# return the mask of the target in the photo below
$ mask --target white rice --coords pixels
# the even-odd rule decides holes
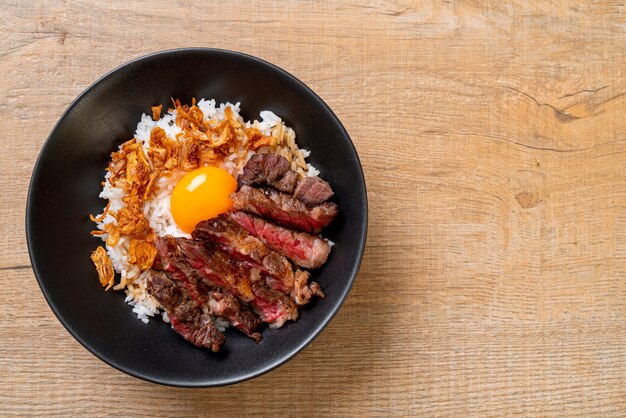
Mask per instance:
[[[275,150],[262,148],[257,152],[262,153],[272,151],[287,157],[292,162],[292,168],[307,176],[318,176],[319,170],[304,161],[310,154],[309,150],[299,149],[295,142],[295,132],[284,124],[280,117],[268,110],[260,111],[260,121],[244,121],[240,114],[240,103],[222,103],[217,107],[215,100],[202,99],[196,104],[204,114],[205,120],[221,121],[224,117],[224,109],[230,106],[235,117],[246,127],[254,127],[265,135],[284,136],[286,145]],[[106,250],[116,272],[121,275],[122,282],[113,289],[125,288],[126,296],[125,301],[133,307],[133,311],[142,322],[148,323],[149,319],[160,313],[160,307],[157,301],[146,292],[146,279],[147,271],[143,272],[136,266],[128,263],[127,257],[130,241],[122,236],[116,246],[106,245]],[[170,196],[175,185],[186,172],[177,171],[170,177],[162,177],[157,180],[152,195],[144,201],[143,212],[155,234],[159,236],[191,237],[176,225],[170,211]],[[176,110],[166,112],[158,121],[153,121],[151,116],[143,113],[137,126],[134,137],[144,148],[146,155],[152,129],[157,126],[161,127],[169,138],[176,139],[181,130],[176,124]],[[242,146],[238,154],[235,149],[230,149],[231,153],[220,166],[236,178],[245,163],[256,152],[250,151],[245,152]],[[115,212],[123,207],[124,190],[111,186],[109,181],[110,173],[107,172],[100,197],[110,201],[109,212]],[[98,229],[103,230],[105,224],[118,222],[108,213],[97,225]],[[228,326],[228,322],[216,317],[216,326],[222,330]],[[164,311],[161,316],[164,322],[170,322]],[[107,241],[108,233],[100,236],[102,240]],[[244,136],[243,145],[248,140]],[[306,171],[301,168],[306,166]]]

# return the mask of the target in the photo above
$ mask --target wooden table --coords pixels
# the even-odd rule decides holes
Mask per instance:
[[[5,413],[77,415],[258,415],[320,416],[332,415],[491,416],[514,415],[626,415],[626,9],[621,1],[493,2],[488,8],[471,1],[425,2],[233,2],[108,2],[32,0],[0,4],[0,117],[5,121],[0,128],[0,303],[4,312],[0,320],[0,409]],[[368,244],[359,277],[344,307],[324,333],[292,362],[262,377],[229,387],[199,390],[172,389],[140,381],[106,366],[78,344],[58,322],[42,297],[29,263],[24,232],[25,201],[31,169],[46,136],[71,100],[102,74],[128,60],[154,51],[185,46],[210,46],[251,53],[288,70],[314,89],[334,110],[351,135],[363,163],[368,186],[370,218]]]

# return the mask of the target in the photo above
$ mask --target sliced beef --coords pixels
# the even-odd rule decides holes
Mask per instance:
[[[318,283],[313,281],[308,284],[309,277],[310,277],[308,273],[304,274],[298,274],[299,273],[305,273],[299,270],[295,279],[294,288],[291,293],[292,299],[299,305],[303,305],[309,302],[313,296],[317,296],[322,300],[325,296]]]
[[[252,281],[258,280],[259,272],[255,275],[253,271],[244,267],[241,263],[231,257],[227,254],[216,249],[208,249],[207,246],[200,241],[183,238],[176,238],[177,249],[189,265],[195,269],[196,274],[210,286],[216,286],[226,290],[243,301],[248,302],[254,298],[251,287]]]
[[[328,242],[314,235],[295,231],[276,225],[256,216],[240,211],[236,211],[229,216],[248,232],[259,239],[271,249],[287,257],[299,265],[306,268],[317,268],[325,263],[330,252],[331,248]]]
[[[270,283],[272,287],[285,293],[289,293],[294,285],[294,273],[291,265],[285,257],[269,249],[262,241],[250,234],[226,214],[198,223],[192,235],[195,239],[215,242],[221,250],[249,265],[252,268],[256,268],[272,277]]]
[[[216,328],[209,314],[204,313],[200,307],[191,298],[185,289],[169,278],[165,272],[157,272],[153,270],[149,272],[147,290],[161,305],[167,312],[173,329],[188,341],[199,347],[206,347],[215,352],[219,350],[225,339],[224,335]]]
[[[241,303],[233,296],[217,291],[212,291],[209,295],[208,305],[212,314],[223,318],[229,321],[231,325],[235,327],[257,342],[261,341],[261,334],[255,331],[260,325],[260,320],[249,308]]]
[[[292,170],[288,170],[283,176],[280,180],[276,180],[269,185],[281,192],[289,194],[293,192],[299,178],[299,176],[296,172]]]
[[[281,328],[287,320],[296,320],[298,316],[298,310],[293,300],[280,292],[265,286],[260,282],[253,283],[253,290],[255,297],[251,304],[256,313],[260,316],[263,321],[270,324],[270,328]]]
[[[249,159],[238,178],[239,185],[260,186],[269,186],[285,193],[292,193],[298,179],[298,175],[294,171],[290,170],[290,163],[283,157],[277,154],[271,153],[267,154],[256,154]]]
[[[293,193],[294,197],[302,201],[309,206],[316,206],[328,200],[334,193],[327,182],[318,177],[306,177],[299,181]]]
[[[183,284],[192,298],[197,304],[201,305],[207,302],[209,296],[210,288],[206,283],[198,279],[193,268],[182,259],[178,252],[175,238],[169,236],[164,237],[156,237],[155,242],[159,263],[159,267],[170,275],[170,277],[178,281]]]
[[[238,179],[242,184],[249,185],[269,184],[279,179],[289,170],[290,166],[289,162],[283,157],[274,153],[269,153],[267,154],[255,154],[250,158],[244,167],[241,174]]]
[[[260,317],[263,322],[269,323],[271,328],[280,328],[286,320],[295,320],[298,316],[298,311],[294,301],[284,294],[278,291],[267,287],[261,277],[260,272],[256,269],[249,269],[237,260],[213,246],[199,241],[182,238],[177,238],[176,242],[180,252],[203,280],[210,285],[222,288],[240,299],[250,303],[251,307]]]
[[[307,207],[303,202],[283,193],[268,189],[256,189],[249,186],[242,186],[240,190],[230,195],[235,209],[253,213],[272,220],[286,227],[317,234],[335,218],[338,212],[338,206],[330,201],[311,208]]]
[[[155,244],[163,270],[169,273],[171,279],[179,282],[183,285],[197,305],[201,305],[207,302],[211,313],[227,320],[235,327],[251,338],[258,342],[261,338],[260,333],[254,331],[260,326],[260,321],[250,309],[231,295],[214,291],[202,280],[198,278],[194,269],[179,255],[175,238],[169,237],[156,237]]]

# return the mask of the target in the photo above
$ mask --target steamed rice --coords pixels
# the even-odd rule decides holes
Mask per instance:
[[[226,107],[230,107],[236,119],[247,128],[256,128],[264,135],[276,138],[277,146],[260,148],[259,153],[273,152],[283,156],[291,163],[291,168],[303,176],[317,176],[320,172],[305,161],[311,152],[299,149],[295,141],[295,132],[284,124],[280,117],[268,110],[260,111],[260,121],[244,121],[240,114],[240,103],[223,103],[217,106],[215,100],[202,99],[196,104],[204,114],[204,120],[220,121],[224,120]],[[107,253],[115,270],[120,276],[120,283],[114,286],[114,290],[124,290],[126,294],[126,301],[140,320],[146,323],[160,311],[159,303],[146,292],[146,277],[149,270],[143,271],[135,265],[128,262],[128,255],[130,240],[122,235],[115,246],[105,244]],[[170,196],[175,185],[186,172],[178,169],[169,177],[159,177],[150,195],[143,203],[143,214],[156,236],[191,237],[176,225],[170,211]],[[151,130],[158,126],[164,130],[168,138],[180,141],[182,130],[176,123],[176,109],[171,109],[156,122],[148,114],[142,114],[134,135],[135,140],[140,143],[147,156]],[[112,186],[109,180],[111,172],[107,171],[102,191],[99,196],[110,203],[109,209],[97,224],[98,230],[103,230],[106,224],[118,222],[111,214],[124,207],[123,199],[126,193],[123,189]],[[236,178],[248,160],[255,152],[245,148],[248,138],[244,135],[240,140],[240,146],[228,148],[230,153],[219,166],[227,171]],[[227,322],[218,318],[216,324],[220,328],[227,326]],[[105,232],[100,237],[104,242],[109,237]],[[164,311],[162,317],[164,321],[169,322],[167,315]]]

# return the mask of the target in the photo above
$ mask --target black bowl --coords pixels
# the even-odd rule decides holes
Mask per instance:
[[[80,343],[102,360],[121,371],[149,381],[176,386],[201,387],[230,384],[260,375],[286,362],[310,343],[331,320],[348,294],[357,273],[364,249],[367,227],[367,200],[364,178],[357,154],[345,129],[330,109],[311,89],[282,69],[249,55],[222,50],[193,48],[160,52],[129,62],[107,74],[83,92],[65,111],[44,145],[34,168],[29,191],[26,214],[26,232],[31,262],[43,294],[59,320]],[[103,292],[89,255],[101,242],[88,234],[94,226],[87,215],[99,213],[105,202],[98,197],[110,153],[131,137],[142,112],[149,112],[150,106],[162,104],[167,108],[172,96],[188,103],[193,98],[214,98],[219,102],[241,102],[243,118],[254,120],[263,109],[272,110],[296,131],[299,146],[311,150],[309,161],[320,169],[322,177],[332,185],[341,211],[338,218],[324,233],[336,243],[328,262],[311,276],[322,285],[327,297],[305,306],[298,321],[289,323],[279,330],[266,329],[259,344],[230,329],[226,331],[227,342],[219,354],[191,346],[157,317],[147,325],[138,320],[120,292]]]

